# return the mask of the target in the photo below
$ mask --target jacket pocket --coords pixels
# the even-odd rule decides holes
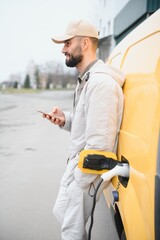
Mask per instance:
[[[66,186],[70,184],[74,179],[74,170],[77,165],[77,160],[73,160],[75,159],[71,160],[70,160],[67,165],[65,172],[61,180],[61,185]]]

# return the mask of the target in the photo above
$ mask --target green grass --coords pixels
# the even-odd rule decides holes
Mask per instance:
[[[65,91],[63,90],[68,91],[73,91],[73,89],[60,88],[50,89],[35,89],[29,88],[31,89],[24,88],[18,89],[14,88],[10,88],[2,89],[0,87],[0,93],[7,94],[33,94],[40,93],[44,91]]]
[[[38,89],[29,89],[23,88],[19,89],[13,88],[7,88],[5,89],[0,89],[0,93],[4,93],[8,94],[6,93],[13,94],[33,94],[31,93],[35,94],[33,93],[39,93],[43,91],[44,90]]]

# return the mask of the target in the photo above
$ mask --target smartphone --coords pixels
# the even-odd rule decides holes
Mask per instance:
[[[36,111],[38,112],[45,115],[49,116],[51,118],[53,117],[49,114],[39,110]]]

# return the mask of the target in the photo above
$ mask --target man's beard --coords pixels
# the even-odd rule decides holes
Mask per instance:
[[[73,54],[71,54],[68,61],[66,58],[65,64],[69,67],[74,67],[81,62],[83,58],[82,54],[80,54],[77,56],[73,56]]]

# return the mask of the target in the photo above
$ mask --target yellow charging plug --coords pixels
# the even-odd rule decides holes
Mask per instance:
[[[108,171],[107,169],[101,170],[94,170],[86,168],[83,167],[84,163],[84,159],[89,155],[102,155],[108,158],[113,158],[111,159],[117,160],[117,157],[115,153],[111,152],[102,151],[96,150],[89,149],[85,150],[82,150],[80,153],[79,157],[78,166],[81,170],[83,173],[94,174],[102,174],[106,172],[107,171]]]

